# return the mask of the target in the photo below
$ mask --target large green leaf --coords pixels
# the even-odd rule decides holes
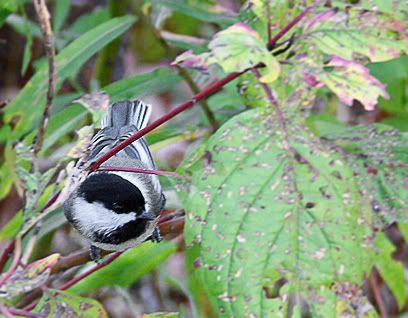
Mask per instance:
[[[123,286],[129,286],[141,277],[155,268],[169,256],[176,252],[177,246],[171,242],[163,242],[159,244],[148,242],[145,243],[127,251],[108,266],[101,269],[82,280],[68,290],[78,293],[88,292],[104,286],[116,285]]]
[[[364,273],[371,269],[372,253],[370,246],[370,210],[359,193],[352,171],[342,159],[290,118],[291,124],[283,127],[274,114],[266,114],[258,109],[238,115],[221,127],[203,147],[193,153],[179,172],[192,176],[192,182],[179,187],[180,197],[186,210],[185,236],[187,245],[194,248],[189,251],[199,250],[200,258],[196,260],[196,264],[220,317],[283,316],[293,302],[299,304],[293,310],[299,315],[300,302],[307,302],[313,317],[336,317],[336,303],[346,302],[344,282],[349,286],[361,283]],[[277,291],[273,291],[280,282],[285,285]]]
[[[66,78],[75,74],[85,62],[107,44],[125,32],[135,22],[135,18],[130,16],[126,16],[118,18],[112,19],[87,32],[64,49],[56,56],[57,81],[58,88]],[[30,80],[11,103],[7,107],[4,112],[4,117],[6,124],[17,119],[17,121],[10,140],[16,140],[36,126],[40,119],[45,102],[46,91],[48,86],[48,70],[45,64]]]

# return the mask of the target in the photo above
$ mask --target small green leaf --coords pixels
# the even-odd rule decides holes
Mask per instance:
[[[65,22],[69,15],[70,10],[71,2],[70,0],[59,0],[55,2],[54,6],[53,17],[52,22],[53,20],[53,29],[54,33],[58,33]]]
[[[87,292],[92,291],[104,286],[116,285],[123,286],[129,286],[140,278],[148,273],[155,268],[169,256],[173,254],[177,249],[176,245],[171,242],[162,242],[158,244],[147,242],[127,251],[108,266],[101,269],[72,286],[69,290],[78,293]]]
[[[100,318],[107,318],[108,316],[103,306],[96,300],[89,298],[81,297],[69,292],[50,289],[46,289],[38,305],[34,308],[33,312],[38,313],[47,317],[70,317],[93,318],[97,317]]]
[[[280,73],[280,65],[276,58],[268,51],[259,34],[244,23],[238,23],[216,34],[210,42],[208,46],[211,52],[207,53],[203,53],[199,55],[195,55],[192,51],[188,51],[177,57],[173,63],[180,64],[185,67],[195,68],[199,70],[206,71],[209,64],[219,64],[226,73],[236,72],[240,72],[257,65],[262,62],[265,66],[265,69],[261,71],[263,75],[260,80],[265,83],[269,83],[275,81],[278,77]]]
[[[27,0],[2,0],[0,3],[0,27],[1,27],[8,16],[12,13],[16,12],[19,7],[24,4]]]
[[[377,258],[376,256],[375,260],[375,264],[381,275],[395,297],[396,298],[399,309],[403,309],[406,302],[406,290],[405,281],[404,268],[403,264],[399,262],[392,258],[392,254],[395,250],[395,246],[388,240],[384,233],[378,233],[375,240],[375,244],[378,250]]]
[[[23,214],[21,210],[20,209],[13,217],[4,227],[0,229],[0,241],[6,240],[15,237],[19,230],[23,222]]]

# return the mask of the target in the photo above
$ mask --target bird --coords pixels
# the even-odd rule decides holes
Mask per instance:
[[[157,224],[158,218],[165,205],[166,200],[158,176],[153,174],[106,170],[100,171],[96,170],[88,175],[84,181],[70,194],[64,205],[64,214],[69,222],[90,244],[90,256],[92,260],[97,261],[101,259],[101,249],[112,251],[122,251],[138,245],[147,240],[160,242],[161,236]],[[110,107],[101,122],[101,129],[91,140],[90,151],[87,160],[92,163],[120,143],[147,126],[151,112],[151,105],[145,103],[140,100],[114,102]],[[101,167],[107,167],[138,168],[148,170],[158,170],[146,140],[142,137],[120,151],[102,164]]]

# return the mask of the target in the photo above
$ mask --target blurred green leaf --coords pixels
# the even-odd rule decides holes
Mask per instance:
[[[15,237],[19,230],[23,222],[23,214],[21,210],[20,209],[13,217],[4,227],[0,229],[0,241],[6,240]]]
[[[52,20],[53,28],[54,33],[58,33],[64,24],[67,19],[69,15],[70,10],[71,2],[70,0],[59,0],[54,2],[54,7]]]
[[[130,28],[135,21],[135,17],[125,16],[113,19],[89,31],[76,40],[60,52],[56,57],[57,75],[57,87],[59,87],[66,78],[76,73],[83,64],[103,47]],[[4,109],[4,117],[7,124],[15,118],[19,118],[13,131],[10,142],[18,139],[24,134],[28,132],[38,124],[42,113],[41,109],[44,108],[46,91],[48,86],[48,74],[47,67],[43,66],[30,80],[11,103]],[[39,111],[31,111],[35,109]]]
[[[15,171],[16,159],[16,155],[15,151],[12,147],[11,144],[7,144],[4,151],[4,161],[0,168],[0,200],[7,196],[13,184],[17,184],[19,187],[18,177]]]
[[[200,6],[191,4],[186,1],[172,0],[152,0],[152,4],[166,7],[174,11],[182,14],[188,16],[193,17],[201,21],[219,24],[221,26],[225,27],[234,23],[237,22],[237,18],[233,16],[221,13],[211,12],[207,10]]]
[[[108,10],[105,8],[100,8],[96,7],[95,10],[90,13],[79,16],[68,29],[66,33],[74,38],[81,35],[90,30],[97,27],[99,25],[108,21],[110,16]]]
[[[62,111],[51,118],[48,125],[45,136],[43,146],[41,150],[41,154],[45,152],[53,145],[63,136],[73,131],[78,128],[80,123],[85,117],[87,113],[83,107],[79,105],[72,105],[66,108]]]
[[[69,292],[50,289],[46,289],[38,305],[34,308],[33,312],[41,314],[48,318],[64,317],[99,318],[107,318],[108,316],[103,306],[96,300],[89,298],[81,297]]]
[[[136,247],[125,252],[108,266],[101,269],[72,286],[69,290],[78,293],[87,292],[92,291],[104,286],[118,285],[121,286],[129,286],[140,278],[148,273],[155,268],[169,256],[176,252],[177,246],[172,242],[165,241],[158,244],[150,242],[146,242]]]
[[[174,72],[167,68],[160,68],[149,73],[138,74],[116,82],[104,87],[103,90],[109,94],[111,103],[126,99],[141,98],[149,95],[158,94],[169,89],[180,82],[183,79]]]
[[[307,302],[312,316],[330,317],[335,310],[337,300],[342,298],[342,292],[333,293],[330,289],[335,281],[340,286],[342,282],[356,286],[360,284],[364,274],[371,268],[373,255],[366,237],[371,234],[370,223],[371,216],[369,207],[360,193],[352,171],[341,158],[309,133],[291,117],[284,120],[291,123],[283,131],[275,113],[266,113],[258,109],[240,114],[225,124],[201,147],[193,152],[178,172],[192,177],[192,181],[179,186],[179,195],[186,210],[185,238],[187,246],[199,249],[199,256],[195,264],[209,293],[210,298],[217,309],[217,317],[246,316],[273,316],[290,309],[290,296],[295,295]],[[267,292],[280,279],[287,281],[276,298],[269,296]],[[365,253],[360,252],[365,245]]]
[[[36,37],[40,38],[41,36],[41,30],[37,23],[34,22],[24,18],[23,16],[16,14],[13,14],[9,15],[6,21],[8,25],[9,25],[17,32],[23,36],[25,36],[26,30],[25,24],[27,24],[30,31],[33,36]]]
[[[27,0],[2,0],[0,3],[0,27],[2,26],[4,22],[10,14],[16,12],[19,7],[24,4]]]
[[[399,309],[403,308],[406,302],[406,292],[405,279],[404,268],[403,264],[399,262],[392,258],[392,254],[395,250],[395,246],[390,242],[384,233],[378,233],[375,240],[375,244],[378,250],[377,258],[376,256],[375,260],[375,264],[385,282],[395,297]]]

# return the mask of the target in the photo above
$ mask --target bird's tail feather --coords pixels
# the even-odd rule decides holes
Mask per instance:
[[[118,128],[128,126],[135,126],[139,131],[147,126],[151,112],[151,105],[146,104],[139,100],[135,100],[133,101],[123,101],[115,103],[112,105],[103,119],[101,124],[102,128],[109,127],[116,127]]]

